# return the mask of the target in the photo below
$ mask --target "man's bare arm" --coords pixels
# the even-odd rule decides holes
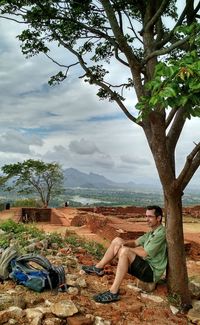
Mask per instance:
[[[124,242],[123,246],[130,247],[135,248],[133,247],[137,247],[140,245],[138,245],[136,240],[128,240]]]
[[[137,240],[127,240],[129,241],[124,241],[126,242],[122,245],[124,246],[132,248],[135,248],[134,251],[137,255],[143,257],[143,258],[147,256],[148,255],[144,249],[144,248],[140,246],[137,242]]]

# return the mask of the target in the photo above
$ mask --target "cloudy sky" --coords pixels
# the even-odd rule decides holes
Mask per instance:
[[[99,101],[95,94],[96,88],[88,85],[78,78],[80,74],[77,68],[71,72],[68,79],[61,84],[53,87],[48,85],[49,78],[58,72],[59,68],[52,62],[42,55],[28,59],[23,56],[20,50],[20,44],[16,38],[19,31],[20,26],[12,22],[0,20],[0,96],[1,100],[0,131],[0,166],[28,159],[39,159],[50,162],[57,161],[65,168],[73,167],[87,173],[91,172],[103,175],[111,180],[120,182],[151,183],[159,182],[156,169],[149,149],[142,130],[126,118],[116,106],[106,101]],[[193,142],[199,142],[200,134],[200,119],[196,118],[188,122],[181,137],[177,152],[177,165],[180,169],[187,155],[193,146]],[[61,50],[57,53],[54,48],[56,58],[63,62],[70,58]],[[198,186],[200,178],[200,171],[197,171],[190,186]],[[135,105],[136,101],[133,96],[130,102],[131,106]],[[116,67],[116,77],[119,72]]]

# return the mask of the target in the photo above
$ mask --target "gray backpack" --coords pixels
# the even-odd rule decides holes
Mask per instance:
[[[54,290],[54,294],[60,291],[66,291],[67,287],[65,283],[65,270],[62,265],[58,266],[53,265],[45,256],[34,254],[26,254],[16,258],[11,261],[11,267],[12,271],[9,276],[18,284],[23,285],[35,291],[40,292],[44,290],[49,289]]]
[[[5,249],[0,257],[0,280],[1,282],[9,278],[9,274],[11,270],[11,261],[17,257],[18,256],[18,252],[17,252],[16,248],[11,246],[12,247],[8,247]]]

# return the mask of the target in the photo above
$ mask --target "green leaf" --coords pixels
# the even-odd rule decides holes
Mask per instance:
[[[156,96],[152,96],[149,101],[149,104],[154,106],[157,105],[158,101],[159,103],[159,98]]]
[[[161,90],[159,94],[161,95],[159,96],[166,97],[175,97],[177,94],[175,90],[171,87],[170,86],[166,86],[163,90]]]

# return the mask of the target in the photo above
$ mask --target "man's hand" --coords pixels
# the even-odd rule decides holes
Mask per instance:
[[[127,247],[134,248],[134,250],[135,254],[136,254],[141,257],[145,258],[147,255],[147,254],[143,247],[139,246],[138,247],[137,241],[133,240],[127,240],[129,241],[125,241],[123,245],[123,246]]]
[[[125,241],[125,244],[124,242],[123,246],[130,247],[136,247],[137,246],[135,240],[127,240],[129,241]]]

